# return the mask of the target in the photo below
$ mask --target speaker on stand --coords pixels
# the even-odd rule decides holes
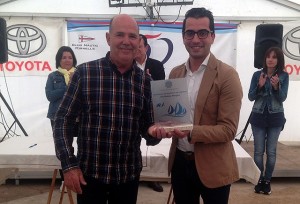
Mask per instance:
[[[261,69],[263,65],[263,61],[265,54],[266,51],[271,47],[277,47],[282,48],[283,27],[283,25],[281,24],[261,24],[256,27],[255,45],[254,48],[254,67],[260,69]]]
[[[281,24],[261,24],[256,27],[255,41],[254,46],[254,67],[259,69],[263,68],[263,62],[265,54],[266,51],[271,47],[277,47],[282,48],[283,27],[283,25]],[[251,112],[250,114],[247,121],[242,133],[241,137],[237,140],[236,140],[240,145],[245,135],[245,133],[247,129],[250,122]]]
[[[8,58],[8,45],[7,38],[6,23],[5,19],[1,18],[0,19],[0,64],[7,62]],[[13,117],[15,121],[12,124],[6,131],[6,133],[2,138],[0,141],[0,143],[4,140],[15,123],[17,123],[25,136],[29,136],[28,135],[23,127],[16,116],[13,110],[12,110],[2,94],[0,89],[0,97],[9,111]]]
[[[5,19],[1,18],[0,19],[0,64],[2,64],[6,62],[7,62],[8,58],[8,49],[7,36],[6,27],[6,23]]]

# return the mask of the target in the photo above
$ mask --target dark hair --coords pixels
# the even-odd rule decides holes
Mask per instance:
[[[270,47],[266,52],[264,58],[263,65],[263,69],[266,73],[267,70],[266,59],[270,54],[272,52],[274,52],[277,59],[276,71],[276,75],[278,73],[284,72],[283,71],[285,67],[285,63],[284,56],[282,49],[278,47]]]
[[[146,36],[142,34],[139,34],[143,41],[145,48],[148,44],[148,42]]]
[[[57,69],[60,65],[60,62],[62,58],[64,52],[70,52],[73,58],[73,66],[74,68],[77,64],[77,60],[73,51],[70,47],[66,46],[63,46],[58,49],[60,50],[58,50],[55,58],[56,62],[56,67]]]
[[[183,20],[182,34],[184,34],[186,25],[186,22],[187,18],[197,18],[195,19],[206,17],[209,19],[210,23],[209,27],[212,32],[215,33],[214,20],[214,18],[212,12],[202,7],[200,8],[193,8],[187,11],[185,15],[184,22]]]

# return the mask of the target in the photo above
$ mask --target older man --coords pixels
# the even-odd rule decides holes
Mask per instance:
[[[151,78],[135,65],[134,60],[140,40],[137,22],[131,17],[125,14],[114,16],[110,23],[109,30],[106,37],[110,50],[105,57],[79,65],[73,76],[66,94],[56,115],[54,129],[54,138],[57,155],[61,162],[66,186],[77,194],[77,204],[105,204],[109,203],[118,204],[124,203],[129,204],[136,204],[140,174],[142,167],[142,160],[140,148],[141,139],[140,135],[150,133],[156,137],[171,137],[171,134],[166,134],[153,124],[153,112],[151,100],[150,82]],[[76,157],[72,145],[73,132],[77,116],[79,117],[78,150]]]

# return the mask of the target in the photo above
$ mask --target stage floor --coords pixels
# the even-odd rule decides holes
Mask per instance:
[[[300,143],[298,142],[279,142],[277,148],[277,158],[276,165],[274,170],[273,177],[300,177]],[[253,141],[248,141],[250,142],[243,141],[240,145],[247,151],[249,155],[253,158]]]
[[[19,179],[29,178],[33,179],[40,178],[52,178],[53,170],[60,168],[60,163],[55,154],[53,138],[40,138],[20,137],[18,138],[11,138],[1,143],[0,144],[0,168],[16,168],[15,173],[5,178],[15,178],[17,183]],[[141,173],[141,180],[146,181],[152,180],[161,181],[169,181],[168,173],[167,171],[169,150],[171,143],[171,139],[163,139],[159,145],[151,147],[146,146],[146,144],[143,139],[141,147],[143,162],[143,169]],[[236,154],[240,178],[244,179],[254,184],[258,183],[260,172],[249,154],[235,141],[232,141],[233,146]],[[72,146],[76,147],[76,140]]]
[[[278,143],[277,152],[277,159],[275,169],[273,175],[273,177],[300,177],[300,143],[298,142],[280,142]],[[241,145],[252,158],[253,156],[253,141],[248,141],[250,142],[242,141]],[[9,177],[9,178],[13,178],[14,176],[12,172]],[[26,177],[26,172],[24,172],[24,177]],[[48,174],[50,173],[48,172],[44,172]]]
[[[272,203],[283,204],[296,204],[300,203],[300,190],[299,186],[300,168],[300,143],[294,142],[281,142],[278,144],[277,161],[274,173],[274,179],[272,179],[272,192],[271,196],[267,196],[253,193],[253,189],[254,185],[249,182],[240,181],[233,184],[231,191],[229,204],[249,204],[253,203],[262,204]],[[39,203],[43,200],[47,199],[50,181],[50,180],[45,181],[41,180],[28,180],[21,180],[20,185],[14,185],[14,180],[8,181],[7,185],[0,185],[0,203],[15,204],[30,204]],[[145,184],[141,184],[139,189],[138,204],[166,204],[170,187],[170,184],[166,183],[162,183],[164,189],[164,193],[158,193],[146,187]],[[248,142],[243,141],[241,145],[253,158],[253,142]],[[59,190],[58,192],[59,185],[57,185],[53,200],[58,202],[59,196]],[[0,182],[6,180],[1,177],[5,175],[2,168],[0,172]],[[11,175],[13,179],[13,172],[6,168],[6,173]],[[65,195],[64,204],[68,203]],[[286,177],[284,178],[278,178],[280,177]]]
[[[253,192],[254,185],[248,182],[240,181],[234,183],[231,188],[229,200],[229,204],[300,204],[300,190],[299,186],[300,180],[299,178],[285,178],[274,178],[272,181],[272,193],[270,196],[259,194]],[[8,181],[6,185],[0,185],[0,204],[37,204],[46,203],[50,182],[50,180],[21,180],[20,185],[14,185],[14,181]],[[146,183],[141,182],[139,189],[137,204],[167,204],[167,201],[171,185],[167,183],[161,183],[164,189],[164,192],[156,192],[147,187]],[[58,203],[59,199],[59,185],[57,185],[53,194],[52,203]],[[66,193],[62,204],[69,204]],[[74,193],[73,197],[74,201],[76,197]]]

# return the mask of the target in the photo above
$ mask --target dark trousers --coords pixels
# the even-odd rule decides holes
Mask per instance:
[[[64,178],[62,169],[59,169],[59,173],[62,180],[63,182],[64,180]],[[50,119],[52,130],[53,130],[54,125],[54,121]]]
[[[172,170],[171,175],[171,179],[173,190],[175,202],[177,204],[200,204],[200,195],[203,200],[204,204],[228,204],[230,189],[231,185],[228,185],[217,188],[209,188],[205,187],[199,178],[196,168],[195,164],[195,160],[186,158],[181,151],[177,149],[175,159]]]
[[[139,178],[133,181],[123,184],[116,185],[114,184],[103,184],[101,183],[97,180],[93,178],[89,178],[85,177],[85,179],[87,183],[87,185],[83,186],[84,185],[81,186],[83,193],[81,194],[77,194],[77,204],[136,204],[137,200],[138,189],[139,183]]]

